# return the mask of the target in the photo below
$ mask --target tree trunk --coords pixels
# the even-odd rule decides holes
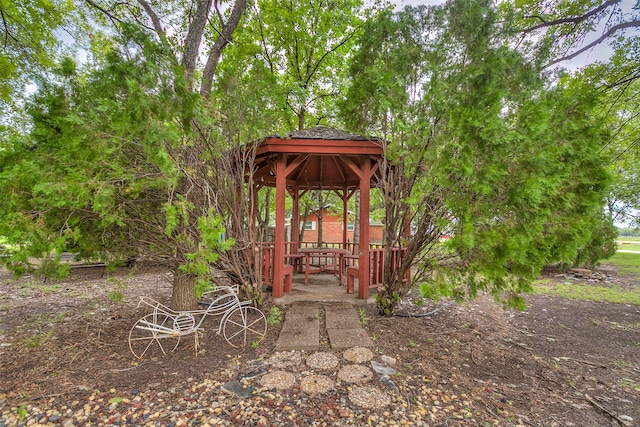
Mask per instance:
[[[354,246],[357,245],[360,239],[360,193],[358,189],[354,196],[355,208],[354,231],[354,235],[353,240]],[[354,252],[357,254],[359,251]]]
[[[298,241],[302,243],[304,239],[305,225],[307,221],[310,209],[309,205],[305,203],[304,206],[304,212],[302,216],[303,218],[300,228],[298,231],[299,232],[299,236]]]
[[[267,187],[264,202],[264,204],[257,209],[256,209],[258,225],[257,234],[258,241],[267,241],[269,224],[270,212],[270,199],[272,191],[272,187]]]
[[[171,309],[178,311],[196,310],[198,307],[195,289],[196,276],[192,274],[184,273],[176,269],[173,273],[174,275],[171,302]]]
[[[184,44],[184,51],[182,60],[182,64],[189,78],[192,76],[195,69],[203,34],[208,18],[212,0],[200,0],[197,4],[196,11],[191,21]]]
[[[321,248],[323,241],[323,214],[324,208],[323,203],[322,190],[318,190],[318,210],[317,217],[318,221],[317,228],[317,246]]]

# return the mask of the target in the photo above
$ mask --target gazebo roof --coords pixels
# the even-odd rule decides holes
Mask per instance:
[[[383,153],[382,145],[377,139],[349,133],[325,126],[319,126],[313,128],[292,132],[284,137],[274,136],[267,137],[260,142],[257,149],[255,162],[257,169],[254,175],[254,180],[270,186],[275,186],[275,160],[282,156],[286,157],[287,186],[305,189],[334,189],[357,188],[359,184],[359,175],[354,171],[359,169],[363,161],[368,161],[374,170]]]
[[[341,130],[325,126],[317,126],[312,128],[294,131],[287,134],[286,138],[291,139],[311,139],[334,140],[372,141],[378,141],[377,138],[369,138],[356,134],[349,133]]]

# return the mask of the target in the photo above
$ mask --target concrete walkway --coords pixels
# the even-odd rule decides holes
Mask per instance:
[[[352,304],[344,302],[321,303],[317,302],[296,302],[286,307],[284,323],[276,345],[276,351],[287,351],[296,350],[317,351],[320,347],[321,328],[325,328],[328,335],[331,348],[336,350],[357,347],[373,347],[373,342],[366,331],[360,323],[360,318],[357,310]]]

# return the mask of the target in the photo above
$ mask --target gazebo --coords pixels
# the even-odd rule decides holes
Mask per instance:
[[[377,179],[379,161],[383,155],[383,149],[378,140],[348,133],[328,127],[317,127],[293,132],[284,137],[272,136],[259,141],[256,153],[253,183],[256,187],[271,186],[276,189],[275,234],[272,250],[268,252],[267,261],[271,266],[268,272],[274,298],[281,297],[286,290],[284,278],[293,272],[287,262],[295,259],[301,250],[298,236],[300,211],[299,200],[309,190],[332,190],[343,200],[343,225],[348,223],[347,202],[360,189],[359,232],[359,241],[354,243],[355,250],[351,257],[357,259],[357,267],[350,268],[349,275],[358,279],[358,298],[367,298],[372,278],[371,269],[381,271],[381,265],[373,266],[369,238],[370,189]],[[285,231],[285,199],[287,192],[292,199],[291,242],[286,242]],[[343,226],[343,249],[347,249],[347,227]]]

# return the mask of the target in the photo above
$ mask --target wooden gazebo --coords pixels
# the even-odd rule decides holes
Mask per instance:
[[[347,224],[347,201],[360,189],[359,234],[359,242],[355,242],[357,250],[357,270],[352,270],[358,279],[358,298],[368,298],[371,276],[369,230],[370,190],[378,172],[379,161],[383,155],[383,149],[380,143],[375,139],[351,134],[328,127],[317,127],[309,129],[293,132],[284,137],[268,137],[259,142],[255,159],[254,186],[274,186],[276,190],[275,235],[270,262],[272,266],[271,272],[272,296],[276,298],[281,297],[285,291],[284,279],[290,270],[285,261],[295,256],[300,247],[297,231],[291,233],[292,242],[287,244],[285,234],[285,196],[288,191],[293,201],[291,229],[298,231],[300,218],[299,199],[309,190],[331,190],[340,196],[343,202],[343,224]],[[343,244],[346,249],[347,243],[347,226],[343,230]]]

